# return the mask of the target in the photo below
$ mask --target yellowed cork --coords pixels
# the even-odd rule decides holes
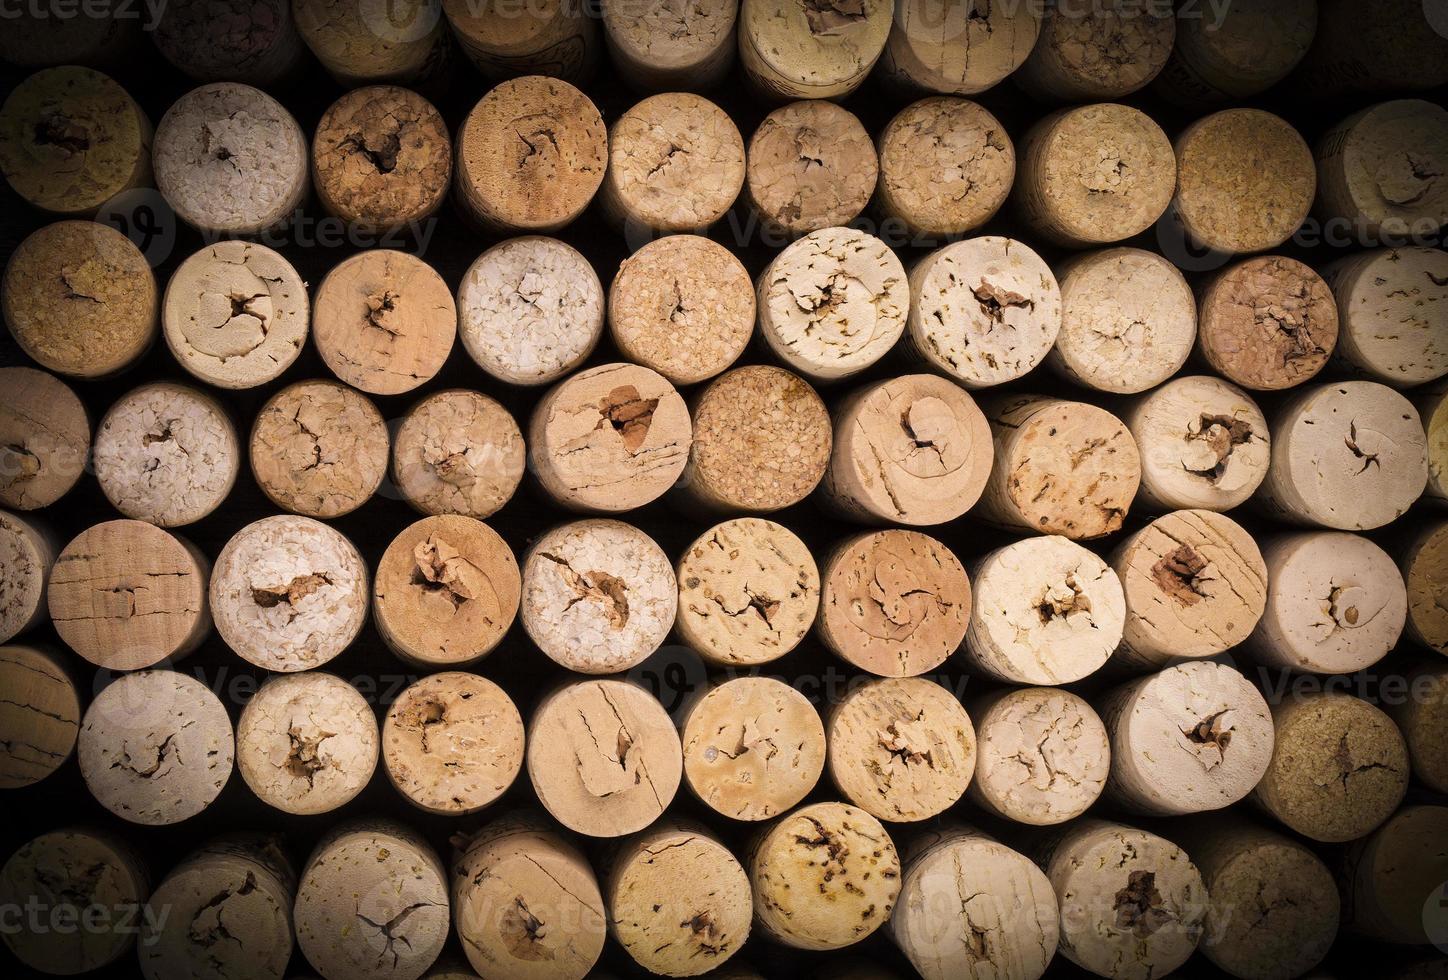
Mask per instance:
[[[739,57],[747,79],[768,96],[779,99],[834,98],[845,96],[860,86],[881,54],[891,27],[893,5],[887,0],[826,0],[822,4],[803,0],[742,0],[738,24]]]
[[[469,59],[490,79],[504,79],[522,75],[546,75],[578,83],[590,77],[601,54],[595,10],[579,0],[542,0],[520,9],[505,2],[470,2],[466,0],[442,0],[442,7],[454,37]]]
[[[1407,628],[1409,637],[1426,647],[1439,653],[1448,654],[1448,522],[1439,520],[1428,523],[1417,534],[1402,556],[1400,567],[1407,594]]]
[[[1169,6],[1142,4],[1136,0],[1111,0],[1086,4],[1068,3],[1044,5],[1040,38],[1012,79],[1030,95],[1044,101],[1095,102],[1118,100],[1145,87],[1163,70],[1171,54],[1178,29],[1177,18]]]
[[[751,137],[748,150],[747,193],[750,204],[767,229],[789,238],[816,230],[847,225],[865,209],[874,190],[879,167],[875,147],[856,115],[828,101],[812,100],[788,104],[768,114]]]
[[[317,59],[345,87],[388,82],[407,84],[423,81],[436,74],[447,55],[449,42],[443,22],[441,0],[403,0],[383,7],[346,0],[293,0],[292,10],[300,36]]]
[[[1410,695],[1385,708],[1403,735],[1409,752],[1413,777],[1435,793],[1443,793],[1448,786],[1448,663],[1430,662],[1419,665],[1408,674]]]
[[[1034,48],[1040,34],[1043,5],[1030,3],[1017,4],[965,3],[942,5],[929,0],[902,0],[898,3],[881,63],[881,75],[899,86],[943,94],[972,95],[993,87],[1020,67]]]
[[[0,389],[7,393],[0,405],[0,504],[22,511],[48,506],[66,494],[77,482],[88,462],[91,440],[91,428],[85,407],[68,385],[46,372],[26,367],[0,367]]]

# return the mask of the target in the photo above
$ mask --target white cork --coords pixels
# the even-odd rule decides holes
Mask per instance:
[[[47,586],[59,547],[47,525],[33,518],[0,511],[0,643],[6,643],[16,636],[45,622],[49,615],[46,599]]]
[[[1174,103],[1192,108],[1250,99],[1284,80],[1307,54],[1317,30],[1318,0],[1236,0],[1212,16],[1177,18],[1175,45],[1169,61],[1155,82],[1154,91]]]
[[[590,78],[601,56],[596,20],[599,11],[581,0],[539,0],[522,9],[503,3],[478,3],[467,0],[442,0],[442,7],[454,37],[465,54],[489,79],[504,79],[522,75],[547,75],[578,83]]]
[[[7,693],[0,705],[0,789],[14,789],[32,785],[45,779],[68,761],[75,747],[81,720],[81,706],[77,688],[61,655],[49,647],[25,645],[0,645],[0,684]]]
[[[1335,296],[1340,318],[1338,344],[1334,354],[1337,363],[1352,373],[1398,387],[1420,385],[1448,375],[1448,331],[1443,330],[1448,318],[1448,253],[1433,248],[1374,249],[1330,264],[1322,271]]]
[[[1005,79],[1025,62],[1041,34],[1042,5],[1033,3],[1015,4],[941,4],[928,0],[899,0],[881,63],[881,75],[900,86],[944,94],[969,95],[985,91]]]
[[[1443,168],[1448,165],[1448,110],[1435,103],[1414,98],[1380,103],[1353,114],[1326,132],[1315,146],[1319,187],[1316,210],[1323,219],[1345,223],[1344,233],[1367,244],[1434,233],[1448,222],[1448,181],[1442,180]]]
[[[389,455],[389,432],[379,411],[369,399],[352,388],[332,381],[301,381],[276,392],[258,411],[249,439],[250,464],[257,484],[277,507],[311,517],[330,518],[351,513],[374,495],[387,471]]]
[[[1448,831],[1448,807],[1437,805],[1414,805],[1403,808],[1369,837],[1353,842],[1346,852],[1339,877],[1345,897],[1343,913],[1346,930],[1387,943],[1420,946],[1441,941],[1437,904],[1448,869],[1448,857],[1441,844]]]
[[[1163,70],[1171,54],[1177,31],[1177,18],[1169,5],[1143,4],[1136,0],[1109,0],[1103,3],[1044,4],[1040,38],[1012,79],[1029,95],[1042,101],[1091,102],[1118,100],[1145,87]]]
[[[411,84],[435,79],[448,58],[449,42],[443,22],[441,0],[403,0],[383,7],[354,0],[293,0],[292,9],[299,33],[314,56],[340,84],[347,88],[383,82]]]
[[[476,391],[450,389],[429,395],[409,409],[395,435],[390,473],[393,481],[410,504],[424,514],[457,514],[483,519],[493,514],[511,499],[522,479],[527,457],[522,433],[510,412],[497,401]]]
[[[1448,665],[1441,662],[1423,663],[1407,674],[1410,695],[1385,708],[1403,735],[1409,752],[1413,777],[1436,794],[1448,793]]]
[[[0,504],[24,512],[52,504],[73,487],[87,466],[91,441],[91,427],[85,407],[69,386],[46,372],[27,367],[0,367],[0,387],[7,395],[0,407]]]
[[[1448,522],[1439,520],[1427,523],[1416,535],[1402,555],[1400,566],[1407,593],[1408,610],[1406,623],[1409,636],[1429,649],[1448,655]]]
[[[889,0],[825,0],[819,4],[805,0],[742,0],[738,24],[739,57],[746,78],[767,96],[778,99],[835,98],[847,95],[860,86],[880,56],[891,28],[893,5]]]
[[[768,114],[750,138],[748,150],[747,187],[748,200],[768,231],[783,237],[792,238],[816,230],[847,225],[865,209],[874,190],[879,169],[875,147],[856,115],[828,101],[811,100],[788,104]]]
[[[604,35],[615,68],[631,86],[646,91],[700,91],[717,86],[732,65],[736,49],[735,31],[739,5],[735,0],[621,0],[603,6],[602,19]]]

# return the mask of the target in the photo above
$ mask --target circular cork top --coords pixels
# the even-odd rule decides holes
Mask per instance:
[[[1177,19],[1169,9],[1142,5],[1134,0],[1110,0],[1102,4],[1045,6],[1040,38],[1014,79],[1029,93],[1073,101],[1101,101],[1120,98],[1142,89],[1161,72],[1170,57],[1177,32]]]
[[[1339,146],[1325,142],[1318,147],[1319,177],[1324,189],[1324,206],[1337,216],[1350,218],[1367,226],[1363,231],[1402,235],[1431,234],[1448,223],[1448,180],[1443,177],[1448,164],[1448,110],[1435,103],[1413,98],[1379,103],[1350,119]]]
[[[350,513],[368,500],[379,487],[387,468],[389,452],[388,430],[377,408],[364,396],[346,386],[328,381],[302,381],[283,389],[271,397],[258,414],[250,436],[251,468],[259,486],[278,507],[308,516],[330,518]]]
[[[951,551],[935,539],[915,531],[887,530],[857,535],[841,543],[825,562],[818,632],[822,641],[836,654],[865,671],[887,677],[910,677],[935,669],[961,645],[970,616],[971,585],[964,568]]]
[[[791,103],[770,113],[751,136],[748,152],[748,196],[756,211],[770,225],[790,237],[849,223],[865,209],[875,188],[879,166],[874,145],[855,114],[823,99]]]
[[[440,0],[402,0],[383,9],[351,0],[292,0],[292,11],[300,36],[329,72],[347,87],[375,80],[437,80],[447,47]]]
[[[1407,624],[1411,635],[1424,645],[1441,653],[1448,653],[1448,523],[1436,522],[1428,526],[1413,544],[1403,564],[1403,574],[1407,595]]]
[[[887,0],[782,0],[743,0],[740,11],[738,33],[741,60],[764,89],[782,97],[816,96],[824,99],[846,94],[859,85],[879,57],[890,32],[893,7]]]
[[[1201,296],[1199,350],[1210,365],[1229,379],[1251,390],[1281,390],[1309,380],[1325,367],[1339,337],[1339,315],[1332,291],[1321,277],[1302,262],[1279,256],[1263,256],[1236,264],[1214,279]]]
[[[581,5],[574,0],[539,0],[526,12],[500,4],[478,4],[460,0],[442,0],[442,9],[464,50],[486,70],[505,71],[509,66],[551,63],[556,77],[569,77],[581,73],[588,41]],[[571,26],[570,21],[583,23]]]
[[[68,493],[85,469],[91,444],[91,430],[85,407],[68,385],[46,372],[26,367],[0,367],[0,389],[6,393],[0,404],[0,504],[23,511],[49,506]]]
[[[1414,777],[1435,793],[1443,793],[1448,786],[1448,665],[1441,661],[1424,665],[1409,674],[1412,695],[1406,702],[1390,707],[1391,716],[1402,732],[1409,750]]]
[[[427,396],[407,413],[394,441],[390,475],[410,504],[426,514],[458,514],[483,519],[493,514],[511,499],[522,480],[526,456],[523,436],[511,414],[500,403],[477,391],[450,389]]]
[[[1448,828],[1448,808],[1440,805],[1412,805],[1401,809],[1367,840],[1353,844],[1344,862],[1345,915],[1353,932],[1399,944],[1420,946],[1443,941],[1437,903],[1448,868],[1448,857],[1441,845]]]
[[[1429,476],[1425,493],[1430,497],[1442,500],[1448,499],[1448,386],[1441,386],[1436,393],[1430,392],[1416,396],[1422,422],[1426,431]],[[0,449],[0,459],[4,458]]]
[[[182,72],[200,81],[241,80],[265,86],[289,81],[305,50],[294,27],[289,0],[221,0],[216,5],[168,4],[152,25],[152,39],[160,52]]]
[[[38,229],[23,240],[10,257],[3,277],[3,314],[9,330],[22,350],[45,368],[61,374],[90,378],[116,373],[133,364],[151,346],[158,329],[157,287],[154,275],[138,248],[126,237],[108,225],[85,221],[61,221]]]
[[[1068,691],[1052,688],[1011,689],[972,707],[978,739],[975,777],[968,788],[972,801],[1014,822],[1040,826],[1060,824],[1078,817],[1101,796],[1110,770],[1110,741],[1101,719],[1086,701]]]
[[[1023,64],[1036,44],[1041,29],[1042,7],[1036,4],[940,5],[930,0],[905,0],[898,7],[882,61],[886,76],[913,88],[948,94],[967,95],[981,92],[998,84]]]
[[[678,73],[685,78],[717,58],[721,47],[730,57],[735,46],[735,29],[739,5],[731,0],[698,0],[694,2],[665,0],[657,3],[603,5],[602,19],[610,49],[623,55],[622,61],[645,66],[648,73]]]
[[[47,648],[24,645],[0,646],[0,684],[6,692],[6,700],[0,703],[0,789],[14,789],[32,785],[44,779],[67,762],[76,744],[82,713],[78,692],[59,655]]]
[[[1448,252],[1429,248],[1381,249],[1332,264],[1325,272],[1334,294],[1341,323],[1336,355],[1353,370],[1390,385],[1409,386],[1426,383],[1448,374],[1448,337],[1442,327],[1448,314]]]
[[[46,586],[55,558],[56,544],[46,524],[0,510],[0,643],[7,642],[18,634],[42,624],[49,617],[46,605]]]
[[[754,286],[745,267],[729,249],[698,235],[669,235],[646,244],[622,262],[608,292],[608,321],[615,342],[627,359],[654,370],[675,385],[687,385],[709,379],[727,369],[744,351],[754,330],[756,306]]]
[[[1158,89],[1178,101],[1218,101],[1228,98],[1246,98],[1266,90],[1288,76],[1309,50],[1317,28],[1318,0],[1237,0],[1222,18],[1178,18],[1174,52],[1175,60]]]

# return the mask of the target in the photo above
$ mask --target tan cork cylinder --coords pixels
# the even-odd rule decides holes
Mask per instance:
[[[0,511],[0,643],[6,643],[16,636],[44,623],[49,615],[46,599],[47,585],[60,547],[48,525],[31,517]]]
[[[113,404],[97,428],[92,460],[98,482],[110,503],[126,516],[168,528],[188,524],[208,516],[222,504],[234,486],[241,465],[242,453],[238,436],[225,407],[211,395],[188,386],[164,382],[137,387]]]
[[[522,433],[512,415],[499,402],[478,392],[462,389],[448,389],[428,395],[408,411],[395,435],[390,473],[392,480],[410,504],[424,514],[457,514],[485,520],[511,499],[522,480],[527,455]]]
[[[17,194],[33,206],[54,214],[79,217],[91,215],[120,193],[150,184],[152,126],[147,116],[125,90],[110,77],[89,68],[69,65],[37,71],[14,88],[0,109],[0,170]]]
[[[858,89],[880,57],[891,29],[893,6],[890,0],[827,0],[819,4],[804,0],[742,0],[737,28],[739,57],[746,79],[767,96],[778,100],[840,98]]]
[[[292,0],[292,8],[298,31],[312,53],[344,88],[388,82],[407,85],[435,77],[447,55],[449,44],[443,24],[441,0],[407,0],[381,7],[351,0]]]
[[[1061,292],[1062,326],[1046,362],[1061,375],[1087,388],[1114,394],[1134,394],[1154,388],[1173,377],[1187,361],[1196,339],[1197,315],[1195,297],[1184,276],[1167,260],[1154,253],[1134,248],[1109,248],[1069,259],[1055,269]]]
[[[115,520],[94,525],[68,543],[54,562],[47,591],[50,618],[62,640],[86,661],[109,671],[130,671],[184,658],[211,632],[212,616],[207,597],[209,566],[205,555],[187,542],[149,524],[134,520]]]
[[[580,215],[600,186],[608,163],[608,135],[597,109],[585,94],[565,81],[541,76],[528,76],[505,81],[490,90],[469,114],[457,136],[456,189],[458,201],[469,216],[486,227],[505,231],[544,233],[564,227]]]
[[[725,521],[710,528],[691,543],[676,563],[675,574],[678,585],[678,607],[675,626],[679,639],[712,664],[723,666],[757,665],[775,660],[793,650],[813,626],[819,607],[820,575],[813,556],[805,544],[785,526],[765,519],[746,517]]]
[[[1428,390],[1414,393],[1414,401],[1424,426],[1427,439],[1428,465],[1428,479],[1425,495],[1439,502],[1448,501],[1448,384],[1434,386]]]
[[[534,235],[502,241],[482,254],[467,270],[458,289],[459,333],[469,355],[487,374],[514,385],[537,385],[552,382],[575,370],[590,355],[603,333],[605,310],[604,289],[588,260],[563,241]]]
[[[816,633],[825,646],[848,663],[872,674],[889,677],[913,677],[939,667],[962,644],[971,614],[972,584],[958,558],[941,542],[917,531],[893,529],[855,535],[840,542],[826,557],[821,570],[822,594]]]
[[[1432,235],[1448,222],[1448,183],[1439,179],[1448,161],[1448,111],[1438,104],[1412,98],[1379,103],[1348,117],[1326,132],[1315,146],[1319,189],[1315,212],[1326,221],[1343,223],[1342,233],[1368,244],[1399,238]]]
[[[1061,293],[1050,267],[1029,247],[1014,239],[986,236],[949,244],[925,256],[909,270],[910,302],[906,336],[908,348],[931,368],[974,390],[1019,379],[1043,361],[1057,337],[1062,321]]]
[[[637,364],[613,363],[585,370],[558,383],[539,399],[530,420],[527,438],[529,465],[545,492],[556,502],[571,509],[609,513],[634,509],[657,499],[676,483],[688,460],[692,429],[688,407],[675,388],[657,372]]]
[[[974,603],[964,648],[969,664],[1001,681],[1018,684],[1057,685],[1085,678],[1105,664],[1121,640],[1126,612],[1122,587],[1117,573],[1094,553],[1060,535],[1019,540],[984,556],[974,568]]]
[[[750,138],[747,157],[747,200],[768,231],[779,237],[792,238],[820,229],[848,225],[865,209],[875,188],[879,167],[875,147],[859,119],[849,111],[823,99],[786,104],[767,115]]]
[[[812,704],[797,689],[770,677],[744,676],[730,679],[707,690],[689,704],[681,724],[684,778],[692,792],[714,811],[732,819],[755,821],[775,817],[798,805],[815,786],[824,770],[827,747],[825,727]]]
[[[368,609],[368,570],[359,553],[343,535],[325,524],[303,517],[283,515],[265,518],[244,527],[229,540],[217,557],[210,598],[219,634],[242,659],[271,671],[292,672],[321,666],[341,653],[359,633]]]
[[[1404,739],[1392,721],[1378,708],[1351,695],[1313,692],[1291,696],[1272,707],[1276,739],[1272,762],[1252,795],[1259,807],[1298,833],[1313,840],[1332,843],[1359,839],[1383,823],[1397,808],[1405,795],[1409,774],[1409,757]]]
[[[776,942],[798,949],[821,951],[840,949],[865,939],[888,921],[900,890],[901,861],[891,837],[877,819],[861,809],[844,803],[826,802],[804,806],[777,820],[758,835],[744,859],[753,886],[756,930]]]
[[[1158,518],[1119,544],[1109,559],[1122,583],[1127,611],[1122,642],[1113,655],[1120,665],[1137,670],[1156,670],[1178,659],[1199,659],[1223,653],[1245,641],[1261,619],[1269,599],[1269,568],[1254,538],[1232,519],[1208,510],[1179,510]]]
[[[152,37],[158,50],[172,65],[199,82],[231,80],[262,87],[275,86],[297,79],[307,51],[294,24],[290,0],[224,0],[216,6],[188,4],[168,5],[155,22]]]
[[[754,330],[756,307],[754,285],[742,262],[726,247],[697,235],[677,234],[651,241],[622,261],[608,292],[607,317],[613,341],[627,360],[654,370],[674,385],[696,384],[722,373],[745,351]]]
[[[1448,855],[1442,845],[1448,831],[1448,807],[1433,805],[1406,806],[1369,837],[1352,843],[1343,859],[1344,925],[1348,930],[1389,943],[1407,945],[1423,945],[1441,940],[1436,902],[1441,898],[1442,883],[1448,875]]]
[[[966,790],[970,802],[1004,819],[1035,826],[1055,825],[1074,819],[1092,805],[1103,792],[1110,768],[1110,740],[1100,717],[1085,700],[1067,691],[1054,688],[1003,689],[967,702],[977,735],[976,771]]]
[[[207,234],[219,237],[257,234],[285,226],[299,211],[310,187],[307,139],[294,117],[275,99],[254,87],[224,81],[195,88],[171,105],[156,128],[154,164],[157,187],[177,216]]]
[[[1319,0],[1320,14],[1317,38],[1294,82],[1294,88],[1324,99],[1365,92],[1390,94],[1407,90],[1427,90],[1448,82],[1448,41],[1435,8],[1413,0],[1383,0],[1375,5],[1373,18],[1360,17],[1361,7],[1350,0]]]
[[[579,0],[542,0],[521,8],[501,2],[478,3],[467,0],[442,0],[442,10],[461,49],[483,74],[495,80],[524,75],[547,75],[577,83],[590,75],[600,57],[596,9]]]
[[[77,687],[59,653],[47,647],[26,645],[0,645],[0,682],[6,692],[6,701],[0,703],[0,789],[17,789],[40,782],[67,762],[76,745],[82,714]]]
[[[591,679],[570,682],[546,695],[532,716],[526,761],[528,774],[541,803],[555,819],[571,830],[590,837],[621,837],[651,825],[666,809],[680,786],[682,767],[680,741],[671,719],[654,697],[635,684],[621,680]]]
[[[224,389],[255,388],[276,379],[296,361],[306,340],[310,322],[310,302],[305,284],[293,266],[280,254],[260,244],[233,240],[208,246],[185,259],[168,280],[162,303],[162,326],[166,342],[177,362],[198,379]]]
[[[1448,333],[1443,328],[1448,319],[1448,254],[1436,248],[1375,249],[1329,264],[1322,273],[1332,289],[1338,307],[1340,332],[1334,355],[1337,363],[1352,373],[1398,387],[1418,386],[1448,375]]]
[[[1248,99],[1263,92],[1285,79],[1307,54],[1317,30],[1318,0],[1236,0],[1217,15],[1178,19],[1175,43],[1169,62],[1155,81],[1154,91],[1175,104],[1195,108]]]
[[[1448,654],[1448,522],[1435,521],[1428,524],[1420,531],[1403,556],[1400,567],[1406,588],[1408,605],[1406,624],[1408,635],[1424,646],[1440,653]]]
[[[371,707],[356,687],[336,676],[319,670],[270,677],[244,707],[237,728],[237,764],[248,787],[263,802],[287,814],[310,815],[329,812],[349,802],[368,784],[379,756],[378,726]]]
[[[1440,663],[1424,663],[1408,674],[1410,695],[1385,708],[1403,735],[1409,752],[1413,778],[1437,794],[1448,792],[1448,665]]]
[[[1045,5],[1039,40],[1012,79],[1028,94],[1041,101],[1096,102],[1120,99],[1145,87],[1163,70],[1171,54],[1178,29],[1177,20],[1169,6],[1141,4],[1135,0],[1108,0],[1104,3]]]
[[[505,691],[489,680],[472,673],[446,672],[425,677],[405,689],[388,709],[382,729],[381,741],[385,770],[393,786],[414,805],[427,812],[447,816],[472,814],[490,805],[509,788],[521,770],[524,756],[524,727],[520,713]]]
[[[0,389],[7,393],[0,405],[0,505],[22,511],[49,506],[71,490],[88,464],[92,430],[86,408],[68,385],[47,372],[19,366],[0,368]]]
[[[1232,384],[1208,375],[1180,376],[1126,404],[1121,415],[1138,446],[1143,474],[1136,503],[1154,510],[1195,509],[1227,511],[1247,501],[1265,479],[1270,459],[1270,430],[1262,412],[1250,396]]]
[[[253,476],[267,497],[282,509],[312,517],[332,518],[344,515],[363,505],[376,492],[388,468],[389,434],[380,412],[368,398],[349,387],[328,380],[298,382],[277,392],[260,409],[250,434],[249,453]]]
[[[1382,526],[1400,517],[1423,493],[1427,476],[1426,433],[1415,408],[1403,395],[1374,382],[1350,381],[1309,387],[1279,409],[1273,420],[1271,464],[1258,496],[1268,514],[1293,523],[1323,526],[1340,530],[1365,530]]]
[[[603,5],[602,20],[604,35],[614,68],[632,87],[644,91],[702,91],[718,85],[733,64],[736,48],[735,31],[739,5],[737,0],[665,0],[654,2],[619,2]]]
[[[520,570],[509,546],[492,528],[468,516],[444,515],[427,517],[410,525],[394,538],[379,561],[373,585],[373,619],[387,646],[406,662],[424,668],[453,667],[468,664],[488,654],[502,640],[516,615],[521,589]]]
[[[126,237],[108,225],[85,221],[62,221],[39,228],[22,241],[10,256],[3,276],[3,316],[11,334],[21,349],[42,366],[57,373],[87,380],[115,374],[133,365],[150,347],[159,332],[157,280],[139,249]]]
[[[1041,30],[1042,4],[941,4],[928,0],[899,0],[881,62],[881,76],[903,87],[950,95],[972,95],[993,87],[1021,66],[1037,43]]]

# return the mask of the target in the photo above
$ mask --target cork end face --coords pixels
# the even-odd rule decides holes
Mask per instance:
[[[7,693],[7,701],[0,704],[0,788],[13,789],[32,785],[44,779],[67,762],[76,744],[82,715],[77,689],[58,656],[48,649],[24,645],[0,645],[0,681]]]
[[[1042,8],[1034,4],[994,6],[984,10],[971,6],[936,7],[926,0],[911,0],[900,5],[892,23],[882,63],[886,77],[899,84],[942,94],[969,95],[989,89],[1020,68],[1037,43],[1041,30]]]
[[[1235,973],[1305,973],[1324,960],[1337,933],[1340,914],[1336,883],[1327,866],[1308,849],[1282,838],[1245,849],[1209,876],[1210,902],[1205,934],[1217,940],[1203,945],[1203,954],[1217,966]],[[1266,913],[1259,918],[1234,915],[1230,911],[1259,900]]]
[[[485,520],[510,500],[522,481],[526,457],[523,436],[511,414],[500,403],[475,391],[449,390],[430,395],[410,411],[396,435],[391,468],[392,478],[408,501],[421,512],[434,515],[455,514]]]
[[[874,145],[857,116],[829,101],[811,100],[792,103],[771,112],[756,130],[749,141],[747,181],[749,199],[754,209],[769,226],[791,237],[822,229],[848,225],[863,211],[875,189],[879,166]]]
[[[1403,566],[1408,602],[1408,624],[1411,635],[1428,648],[1441,653],[1448,653],[1448,524],[1440,522],[1431,526],[1418,537]]]
[[[975,777],[968,788],[971,798],[1012,821],[1041,826],[1062,824],[1084,813],[1103,793],[1111,764],[1109,738],[1101,719],[1086,701],[1068,692],[1052,688],[1013,689],[988,706],[971,704],[979,740]]]
[[[8,394],[0,406],[0,504],[23,512],[50,505],[66,494],[76,484],[89,458],[91,429],[85,408],[70,387],[49,373],[25,367],[0,368],[0,387]]]
[[[1292,259],[1272,256],[1247,260],[1228,269],[1210,285],[1202,300],[1198,343],[1205,358],[1229,379],[1252,390],[1279,390],[1305,383],[1326,366],[1339,338],[1339,314],[1333,295],[1325,281],[1308,267]]]
[[[881,53],[892,26],[892,5],[886,0],[787,0],[783,3],[749,0],[741,5],[739,17],[739,48],[742,62],[757,85],[781,98],[826,98],[847,94],[861,84]]]

